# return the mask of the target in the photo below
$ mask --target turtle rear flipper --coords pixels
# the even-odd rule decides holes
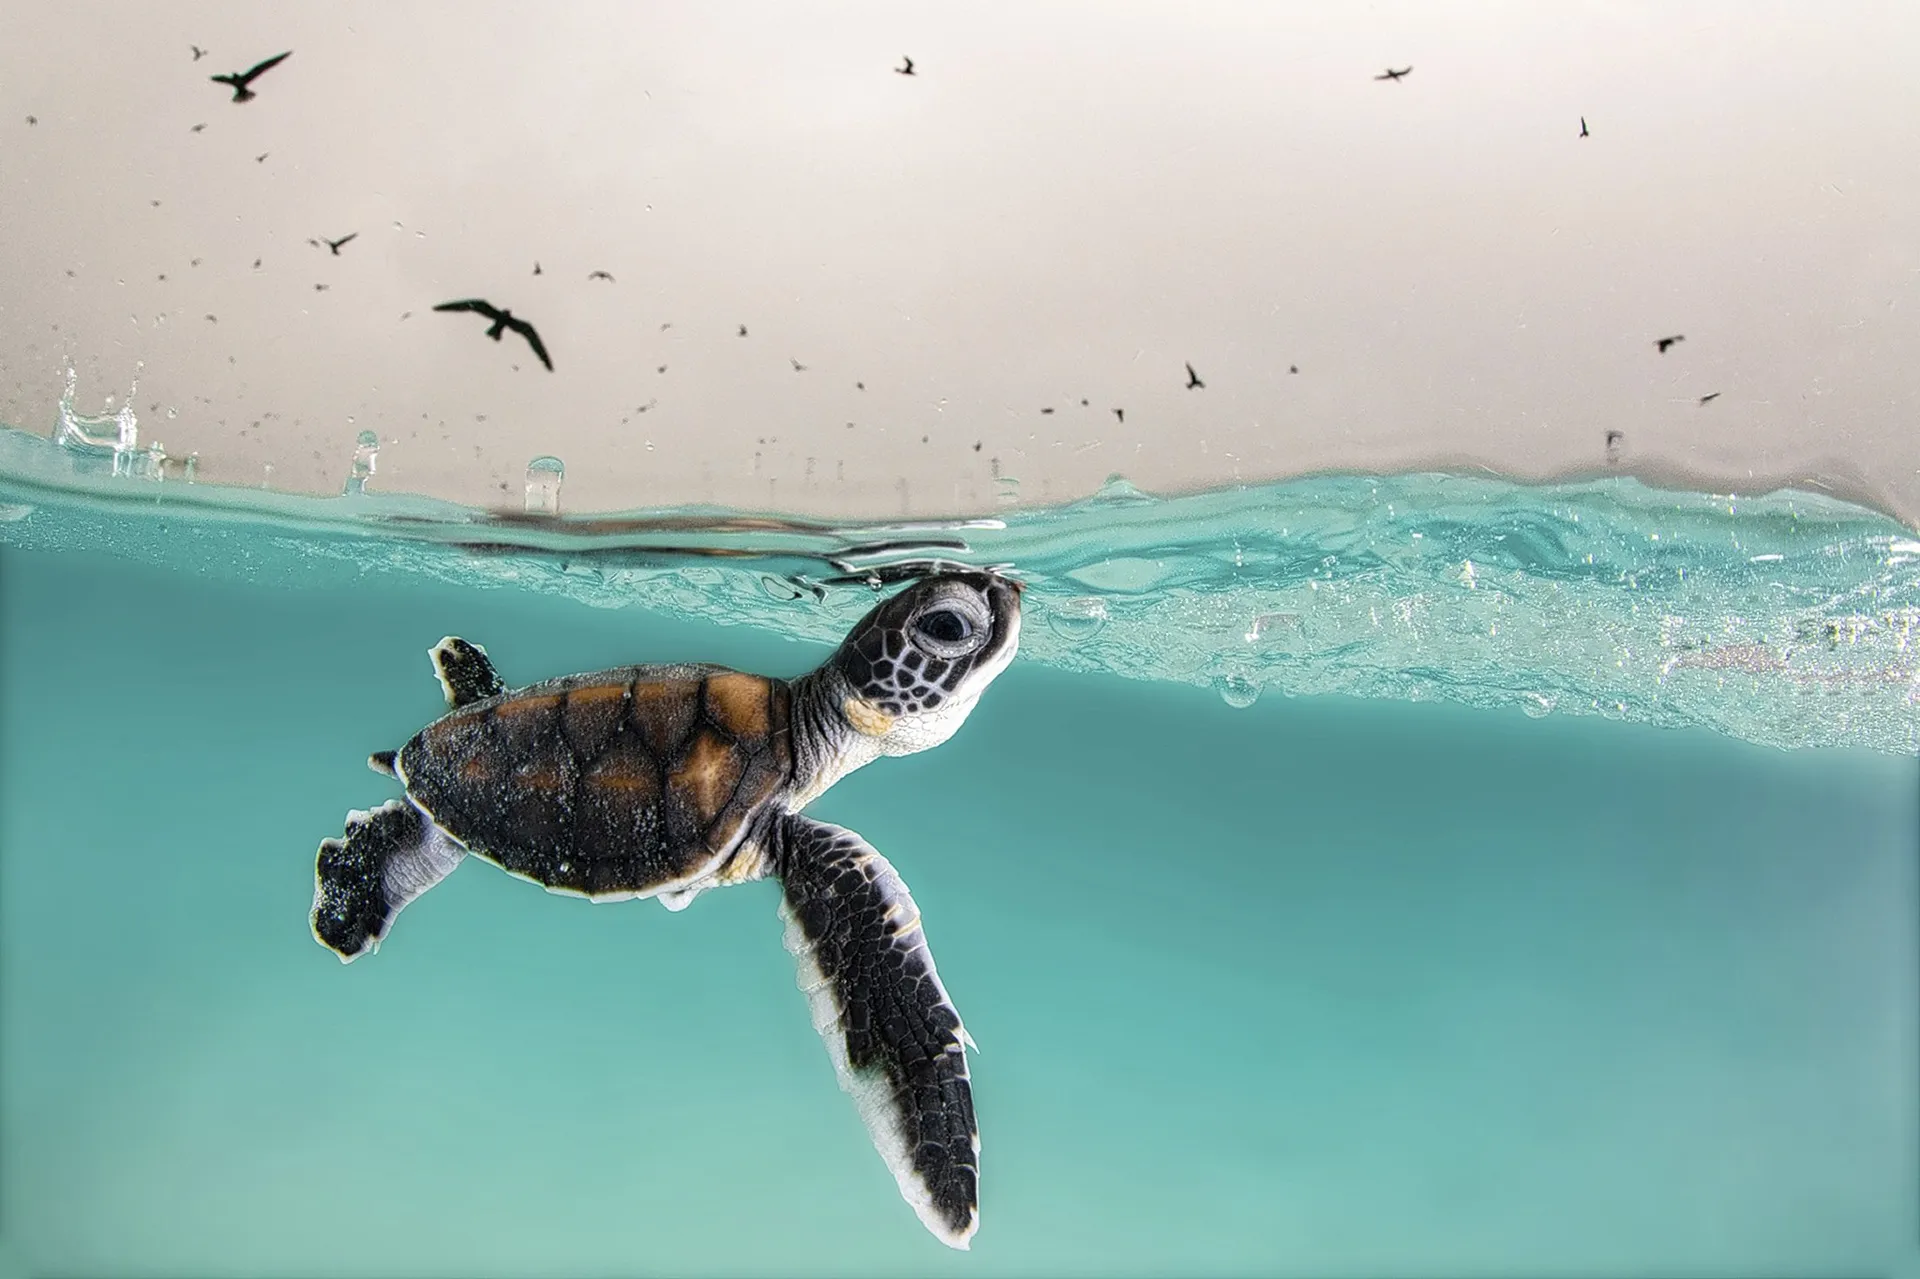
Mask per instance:
[[[316,862],[316,889],[311,918],[315,938],[348,962],[378,947],[399,911],[450,873],[466,855],[466,849],[442,832],[414,803],[395,799],[374,810],[350,812],[344,839],[326,839],[320,846]]]
[[[450,708],[454,709],[504,692],[506,687],[483,648],[455,636],[446,636],[429,651]]]
[[[936,972],[912,896],[889,862],[854,832],[791,813],[774,825],[775,865],[784,889],[785,944],[798,961],[800,982],[843,1088],[852,1096],[878,1151],[895,1177],[902,1194],[931,1232],[952,1248],[967,1249],[978,1224],[978,1135],[965,1050],[973,1045]]]

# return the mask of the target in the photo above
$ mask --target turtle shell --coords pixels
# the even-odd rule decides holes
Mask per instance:
[[[460,707],[423,729],[399,752],[398,771],[413,799],[469,850],[548,888],[594,896],[629,896],[662,890],[712,871],[740,847],[747,820],[757,807],[787,787],[792,774],[789,687],[785,682],[713,666],[635,666],[547,681]]]

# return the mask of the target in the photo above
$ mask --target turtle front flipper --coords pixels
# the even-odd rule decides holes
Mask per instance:
[[[436,673],[445,693],[450,710],[505,692],[506,687],[483,648],[455,636],[446,636],[429,651]]]
[[[966,1249],[978,1223],[978,1136],[965,1051],[973,1044],[943,987],[921,929],[919,912],[907,888],[887,860],[856,833],[796,814],[779,817],[769,838],[777,850],[773,862],[784,889],[785,945],[798,959],[799,978],[843,1089],[851,1094],[878,1150],[907,1200],[930,1231],[953,1248]]]
[[[310,920],[315,938],[348,962],[378,947],[400,910],[455,869],[468,851],[438,828],[419,807],[407,800],[392,800],[376,809],[349,813],[344,839],[327,839],[321,843],[316,861],[316,891]]]

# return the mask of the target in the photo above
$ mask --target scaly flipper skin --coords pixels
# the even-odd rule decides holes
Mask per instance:
[[[455,636],[446,636],[429,651],[450,710],[503,693],[506,687],[483,648]]]
[[[316,861],[316,891],[310,919],[315,938],[348,962],[377,948],[402,908],[451,873],[465,857],[467,851],[440,831],[409,800],[393,800],[373,810],[350,813],[344,839],[323,840]]]
[[[773,833],[775,872],[783,883],[787,947],[798,959],[799,977],[843,1088],[852,1095],[877,1148],[907,1200],[930,1231],[951,1247],[966,1250],[978,1224],[978,1136],[965,1051],[972,1043],[938,976],[912,896],[892,865],[857,834],[795,813],[781,818]]]

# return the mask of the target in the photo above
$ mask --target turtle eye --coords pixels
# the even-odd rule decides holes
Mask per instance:
[[[975,628],[972,620],[957,610],[943,608],[930,611],[915,619],[914,628],[918,634],[943,646],[964,644],[973,637]]]

